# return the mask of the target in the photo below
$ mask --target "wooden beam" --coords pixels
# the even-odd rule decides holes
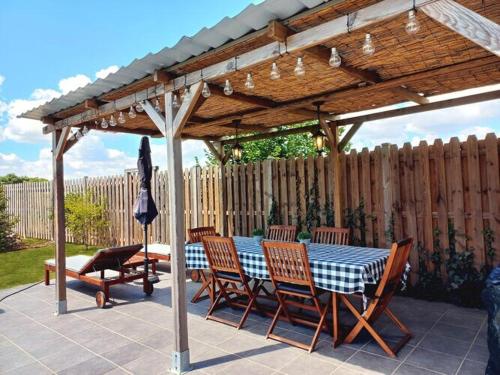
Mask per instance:
[[[159,83],[167,83],[176,77],[174,75],[164,70],[156,70],[153,74],[153,81]]]
[[[262,124],[245,124],[241,123],[238,125],[238,129],[242,132],[266,132],[270,130],[272,128],[267,127]],[[223,127],[227,127],[233,129],[237,128],[236,127],[234,123],[235,122],[232,122],[228,124],[222,124],[219,126]]]
[[[100,104],[95,98],[93,99],[86,99],[84,102],[84,108],[87,109],[99,109]]]
[[[259,106],[267,108],[272,108],[278,105],[272,100],[265,98],[257,96],[249,95],[238,92],[234,92],[229,96],[225,95],[223,88],[217,85],[213,84],[208,84],[212,94],[217,96],[239,101],[245,103]]]
[[[62,160],[62,158],[66,148],[66,144],[68,140],[68,137],[71,131],[71,127],[67,127],[63,129],[62,128],[61,134],[60,136],[53,156],[58,160]]]
[[[355,122],[351,127],[349,130],[340,141],[338,145],[338,152],[342,152],[355,134],[360,128],[362,126],[363,122]]]
[[[167,169],[169,185],[170,239],[171,252],[172,292],[172,309],[174,321],[174,337],[171,373],[180,374],[189,370],[189,355],[186,289],[186,275],[184,243],[185,239],[184,216],[184,201],[182,159],[182,141],[176,134],[179,125],[175,124],[179,114],[172,104],[174,95],[170,92],[165,95],[166,129],[167,161]],[[189,112],[185,111],[184,116]]]
[[[163,136],[166,136],[166,131],[165,127],[166,125],[165,118],[162,114],[158,113],[148,100],[143,101],[143,107],[145,111],[151,120],[158,129],[159,129]]]
[[[222,161],[223,157],[212,143],[212,142],[205,140],[204,142],[207,147],[214,157],[220,162]]]
[[[429,103],[429,100],[424,96],[418,94],[403,86],[399,86],[399,87],[392,88],[391,91],[403,97],[420,105],[427,104]]]
[[[201,95],[202,87],[202,83],[201,81],[194,84],[190,87],[191,95],[182,102],[181,106],[176,114],[173,124],[174,126],[174,136],[180,139],[182,131],[184,127],[192,113]]]
[[[439,0],[426,4],[420,8],[426,15],[468,39],[497,56],[500,56],[500,25],[463,6],[452,0]]]
[[[276,20],[273,20],[268,23],[267,29],[266,36],[271,39],[275,41],[278,41],[284,43],[289,35],[296,33],[290,29],[286,26]]]
[[[63,130],[58,130],[52,133],[53,169],[53,206],[54,228],[56,279],[55,290],[56,288],[56,314],[58,315],[67,313],[66,282],[66,277],[65,272],[66,268],[65,245],[65,229],[64,194],[64,170],[63,157],[57,158],[57,149],[60,144],[62,137]]]
[[[451,99],[433,102],[424,105],[401,108],[373,113],[364,115],[349,117],[333,115],[324,117],[327,120],[334,121],[339,126],[354,124],[413,114],[452,107],[486,101],[500,99],[500,90],[488,92]],[[278,131],[272,131],[272,128],[268,133],[238,138],[240,143],[259,140],[279,136],[283,136],[308,132],[314,132],[318,129],[318,125],[309,125]],[[228,139],[223,137],[219,140],[226,144],[234,143],[234,139]],[[284,126],[288,124],[282,124],[279,126]]]

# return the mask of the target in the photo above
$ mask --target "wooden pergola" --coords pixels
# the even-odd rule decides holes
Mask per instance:
[[[73,128],[164,137],[167,146],[172,263],[172,306],[174,313],[175,339],[171,370],[179,374],[189,368],[189,362],[184,245],[182,150],[182,139],[202,140],[223,166],[231,156],[224,152],[224,145],[234,144],[235,126],[240,130],[239,143],[295,133],[323,131],[330,146],[333,170],[335,223],[342,226],[342,180],[339,156],[348,142],[364,122],[500,98],[500,89],[442,101],[433,100],[431,96],[500,83],[500,5],[499,1],[461,0],[357,0],[349,1],[331,0],[283,19],[270,20],[268,26],[251,32],[177,63],[142,72],[142,77],[96,97],[89,97],[56,112],[50,110],[49,103],[22,116],[44,121],[43,134],[51,134],[53,141],[54,207],[57,273],[56,278],[57,314],[66,313],[64,192],[63,179],[63,155],[79,140],[69,137]],[[127,109],[140,102],[145,111],[117,126],[102,129],[96,121]],[[416,35],[408,35],[405,30],[409,10],[415,10],[421,27]],[[364,55],[361,48],[367,32],[371,35],[376,51],[371,57]],[[356,112],[407,102],[412,103],[399,108],[360,115],[349,115]],[[330,67],[329,60],[332,46],[336,48],[343,60],[339,68]],[[291,125],[318,118],[315,104],[322,101],[319,124],[297,127]],[[298,56],[304,61],[306,72],[302,77],[294,76],[294,69]],[[276,62],[281,72],[281,79],[270,80],[271,62]],[[174,96],[183,93],[187,87],[190,92],[178,109],[174,104]],[[251,72],[256,87],[250,90],[245,87],[245,80]],[[343,138],[339,138],[339,126],[352,125]],[[227,79],[235,91],[227,96],[223,89]],[[206,82],[212,94],[207,98],[201,94]],[[162,109],[159,113],[151,103],[158,99]],[[266,6],[284,4],[275,0],[268,0]],[[227,224],[222,220],[223,233],[227,233]],[[226,194],[221,191],[224,212]],[[64,100],[69,94],[56,100]]]

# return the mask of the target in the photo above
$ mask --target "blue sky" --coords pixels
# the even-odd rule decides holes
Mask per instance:
[[[38,122],[15,118],[17,114],[92,81],[146,54],[174,44],[184,35],[193,35],[203,27],[213,25],[225,16],[233,16],[253,1],[233,0],[203,1],[199,0],[181,1],[77,1],[49,0],[43,1],[27,0],[23,1],[7,0],[2,2],[0,14],[0,42],[3,48],[0,64],[0,175],[11,172],[25,175],[50,176],[50,137],[41,135],[41,126]],[[423,139],[431,141],[438,136],[445,140],[454,135],[464,137],[470,133],[482,138],[487,131],[500,132],[500,102],[496,101],[448,110],[388,120],[365,125],[353,140],[355,147],[372,146],[385,142],[401,144],[405,141],[416,143]],[[139,138],[135,136],[93,134],[86,137],[66,155],[66,177],[122,173],[124,168],[133,167]],[[186,166],[193,165],[195,155],[203,158],[203,145],[197,142],[184,142],[184,161]],[[164,146],[161,141],[154,141],[153,158],[163,167]]]

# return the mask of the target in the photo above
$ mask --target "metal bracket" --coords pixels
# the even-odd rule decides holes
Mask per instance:
[[[172,352],[172,359],[171,368],[170,372],[173,374],[177,374],[179,375],[189,371],[192,369],[190,364],[189,351],[190,350],[187,350],[183,352]]]

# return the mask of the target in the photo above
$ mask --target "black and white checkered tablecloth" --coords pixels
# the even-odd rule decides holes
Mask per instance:
[[[375,284],[381,277],[390,251],[385,249],[319,244],[309,244],[308,251],[311,269],[316,286],[326,290],[347,294],[358,292],[364,292],[365,284]],[[261,246],[253,238],[243,237],[234,237],[235,243],[242,267],[247,275],[253,278],[270,279]],[[185,245],[186,265],[187,269],[208,269],[208,264],[203,247],[201,243],[195,243]]]

